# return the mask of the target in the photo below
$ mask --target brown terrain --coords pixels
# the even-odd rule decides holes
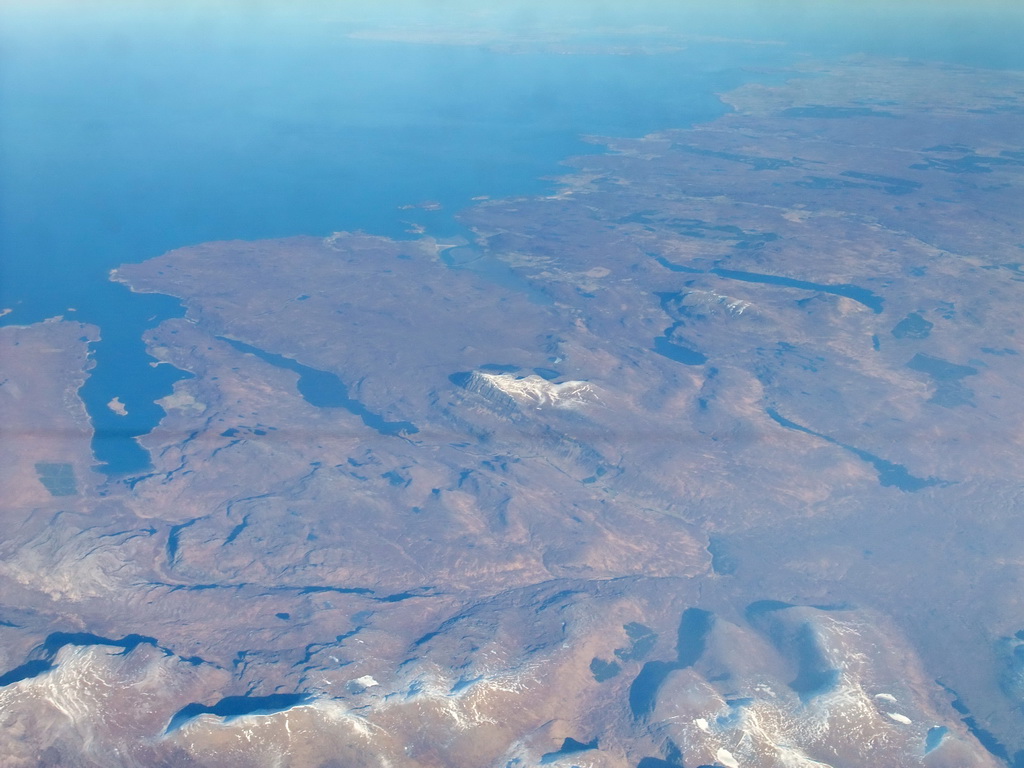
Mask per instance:
[[[142,440],[154,467],[142,476],[108,479],[91,471],[88,418],[78,397],[97,330],[64,320],[0,329],[5,539],[0,552],[0,751],[7,766],[573,766],[658,768],[802,766],[997,766],[1024,762],[1024,690],[1021,523],[1024,419],[1020,347],[1024,76],[865,59],[830,67],[807,65],[786,85],[744,87],[722,97],[735,111],[710,124],[633,139],[593,138],[608,151],[573,159],[553,197],[485,201],[459,215],[473,239],[456,246],[427,237],[401,242],[359,233],[191,246],[114,272],[133,291],[175,295],[188,311],[147,334],[151,355],[190,374],[161,403],[167,417]]]

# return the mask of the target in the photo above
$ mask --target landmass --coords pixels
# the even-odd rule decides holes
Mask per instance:
[[[477,766],[998,766],[1024,763],[1024,615],[1019,607],[1022,449],[1020,192],[1024,167],[1019,135],[1024,75],[861,58],[836,65],[804,64],[786,84],[747,86],[723,96],[735,111],[709,124],[634,138],[592,137],[605,151],[575,158],[552,196],[482,201],[459,215],[473,239],[445,247],[427,236],[403,242],[360,233],[188,246],[112,274],[132,290],[177,296],[186,312],[147,333],[149,354],[188,373],[161,402],[166,418],[140,441],[153,462],[146,474],[102,480],[91,471],[86,413],[77,397],[96,330],[65,320],[0,331],[4,347],[3,422],[23,443],[5,439],[3,587],[0,749],[14,765]]]
[[[0,381],[0,421],[3,437],[0,441],[0,481],[5,488],[3,514],[16,516],[8,522],[15,525],[20,515],[30,510],[34,516],[45,510],[52,514],[69,500],[55,501],[57,497],[71,497],[78,502],[98,481],[89,447],[92,431],[88,416],[77,395],[90,367],[89,344],[98,339],[98,329],[88,325],[55,318],[30,326],[0,326],[0,357],[4,362],[4,372]]]

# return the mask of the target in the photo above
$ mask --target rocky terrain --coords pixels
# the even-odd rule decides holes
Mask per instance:
[[[132,290],[177,296],[187,312],[147,334],[151,356],[188,374],[161,403],[166,418],[140,441],[153,462],[146,474],[109,479],[92,472],[88,421],[78,397],[97,330],[64,320],[0,329],[5,537],[0,547],[0,749],[8,766],[572,766],[659,768],[805,766],[995,766],[1024,764],[1021,482],[1020,270],[1023,76],[858,59],[833,68],[808,64],[784,85],[744,87],[723,97],[735,110],[712,124],[633,139],[594,138],[606,151],[572,159],[555,196],[486,201],[460,214],[468,239],[459,245],[425,236],[403,242],[361,233],[189,246],[112,274]]]

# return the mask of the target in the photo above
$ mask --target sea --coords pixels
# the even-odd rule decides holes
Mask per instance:
[[[0,7],[0,309],[9,309],[0,324],[30,324],[56,315],[100,326],[102,338],[91,346],[95,364],[81,392],[95,429],[93,449],[99,469],[116,479],[146,471],[150,459],[134,438],[151,430],[164,414],[156,402],[187,374],[168,365],[152,366],[141,339],[145,330],[184,311],[172,297],[134,294],[108,279],[110,269],[203,241],[321,235],[348,229],[407,239],[412,223],[439,237],[465,234],[454,216],[480,199],[551,193],[566,157],[601,151],[587,136],[633,136],[708,122],[728,111],[718,95],[749,82],[780,82],[795,62],[866,54],[1024,71],[1024,14],[1008,2],[804,3],[648,3],[340,2],[165,2],[11,0]],[[116,396],[128,409],[124,417],[106,406]],[[580,46],[545,43],[572,33]],[[638,40],[666,43],[639,52]]]

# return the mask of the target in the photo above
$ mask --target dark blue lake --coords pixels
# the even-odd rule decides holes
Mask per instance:
[[[368,15],[370,22],[414,17],[430,5],[298,3],[286,4],[155,2],[130,6],[104,1],[77,5],[55,0],[54,4],[6,4],[0,11],[0,307],[14,310],[0,322],[21,325],[59,314],[101,326],[102,340],[93,347],[96,366],[82,392],[97,431],[93,448],[105,472],[116,475],[142,472],[149,459],[132,438],[149,430],[163,414],[153,401],[168,393],[178,374],[169,366],[151,367],[139,335],[181,309],[168,297],[136,295],[106,280],[109,269],[202,241],[237,238],[252,239],[355,229],[404,238],[412,221],[434,234],[459,233],[452,215],[478,197],[544,193],[565,156],[600,150],[579,140],[585,134],[629,136],[711,120],[727,111],[715,95],[754,79],[780,79],[779,68],[809,49],[827,55],[859,51],[921,55],[1008,67],[1023,59],[1004,20],[984,47],[958,42],[928,37],[928,20],[917,19],[916,36],[897,35],[881,24],[847,25],[848,37],[820,33],[834,27],[819,15],[763,17],[709,13],[682,26],[690,33],[765,38],[791,36],[795,45],[748,45],[694,40],[681,52],[632,56],[501,53],[478,47],[377,42],[346,37]],[[626,13],[589,14],[590,23],[681,22],[656,3]],[[439,211],[397,209],[426,199],[442,203]],[[116,395],[127,406],[128,416],[116,415],[105,406]]]
[[[676,659],[672,661],[653,661],[645,663],[629,688],[629,704],[634,718],[641,718],[649,716],[657,702],[657,693],[671,672],[694,666],[705,650],[707,636],[713,626],[714,616],[710,612],[695,608],[688,608],[683,612],[677,632]]]
[[[949,731],[946,726],[932,726],[927,733],[924,752],[926,755],[938,748]]]
[[[232,696],[221,699],[213,705],[208,706],[197,703],[190,704],[178,711],[171,719],[166,729],[166,733],[170,733],[201,714],[211,714],[229,719],[254,714],[271,714],[310,702],[311,697],[304,694],[279,693],[265,696]]]
[[[416,434],[419,430],[410,422],[389,422],[379,415],[368,410],[362,403],[349,397],[347,386],[335,374],[302,365],[291,359],[281,355],[273,354],[236,340],[218,337],[240,351],[252,354],[272,365],[298,373],[297,390],[302,397],[312,405],[322,408],[342,408],[359,417],[365,425],[381,434],[392,436],[404,434]]]
[[[945,482],[935,477],[922,478],[914,476],[903,466],[874,455],[868,452],[807,428],[782,416],[771,407],[765,410],[769,417],[782,427],[795,430],[821,439],[839,447],[853,454],[863,461],[871,464],[877,472],[879,483],[886,487],[894,487],[904,492],[915,492]]]

